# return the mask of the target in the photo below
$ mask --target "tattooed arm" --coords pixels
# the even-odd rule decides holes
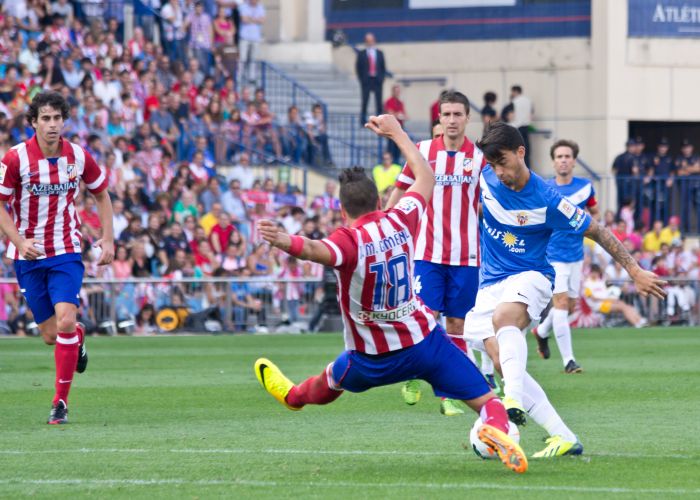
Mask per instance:
[[[659,298],[665,297],[666,293],[662,287],[667,283],[660,279],[655,273],[642,269],[617,238],[606,228],[601,225],[594,219],[592,219],[590,225],[583,234],[587,237],[597,242],[616,262],[620,263],[634,281],[638,292],[643,296],[653,295]]]

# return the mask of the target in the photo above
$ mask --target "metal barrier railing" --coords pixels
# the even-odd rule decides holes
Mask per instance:
[[[680,229],[683,234],[694,235],[700,234],[700,175],[687,176],[660,177],[622,176],[615,178],[617,193],[617,202],[618,208],[630,202],[634,203],[635,219],[642,221],[648,228],[654,220],[660,220],[666,223],[671,215],[680,215],[681,222]],[[611,182],[613,178],[608,178],[606,182]]]
[[[86,278],[83,283],[79,313],[82,321],[88,325],[88,329],[108,334],[131,333],[123,324],[132,326],[144,317],[143,311],[148,308],[153,314],[146,319],[151,323],[152,331],[224,331],[228,332],[283,331],[299,333],[310,329],[309,324],[317,314],[325,292],[321,278],[294,278],[282,279],[266,277],[262,278],[212,278],[150,279],[146,278],[106,279]],[[23,298],[19,297],[18,313],[26,310]],[[16,280],[0,277],[0,283],[16,284]]]

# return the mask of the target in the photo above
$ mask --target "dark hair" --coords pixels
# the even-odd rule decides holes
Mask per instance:
[[[368,178],[363,168],[356,165],[355,167],[343,169],[339,176],[340,188],[339,196],[341,204],[345,210],[351,217],[356,218],[362,215],[373,211],[377,209],[379,197],[377,188],[373,181]]]
[[[522,87],[519,85],[514,85],[511,87],[511,91],[518,92],[516,93],[522,94]]]
[[[560,147],[567,147],[571,149],[574,160],[578,157],[579,151],[579,147],[577,143],[571,140],[560,139],[553,144],[550,149],[550,157],[554,160],[554,154],[556,149]]]
[[[27,113],[27,117],[30,124],[37,120],[39,116],[39,110],[44,107],[48,106],[60,111],[62,116],[63,120],[68,120],[70,108],[65,98],[57,92],[49,91],[47,92],[42,92],[36,95],[30,104]]]
[[[489,162],[495,162],[501,159],[506,151],[516,152],[520,146],[524,146],[524,141],[518,129],[504,122],[496,122],[489,125],[484,134],[481,140],[477,141],[477,145],[483,152]]]
[[[445,103],[459,103],[464,105],[465,109],[466,115],[469,115],[470,111],[470,103],[468,99],[465,95],[458,91],[454,90],[446,90],[441,92],[438,100],[439,110],[441,113],[441,105]]]
[[[597,264],[591,264],[589,271],[589,273],[597,272],[601,277],[603,275],[601,267]]]
[[[496,94],[491,91],[489,91],[484,94],[483,99],[487,104],[492,104],[496,102],[497,98]]]

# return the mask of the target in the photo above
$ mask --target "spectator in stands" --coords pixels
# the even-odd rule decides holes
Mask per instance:
[[[198,210],[194,193],[188,189],[183,191],[179,200],[174,204],[172,217],[174,221],[182,222],[188,214],[194,217],[198,217]]]
[[[310,139],[309,143],[308,152],[309,163],[314,166],[321,167],[325,166],[329,167],[333,167],[329,146],[323,107],[319,104],[314,104],[310,113],[307,113],[305,121],[307,129],[307,135]]]
[[[185,19],[185,15],[180,5],[179,0],[169,0],[162,8],[160,13],[162,18],[163,33],[162,37],[165,43],[161,45],[167,50],[169,58],[174,61],[182,61],[186,60],[186,51],[185,40],[187,35]]]
[[[360,125],[363,126],[367,121],[367,109],[370,93],[374,94],[376,106],[376,115],[382,114],[382,105],[383,101],[382,97],[383,83],[386,76],[386,69],[385,60],[383,52],[376,47],[376,40],[373,33],[366,33],[364,41],[366,48],[358,52],[355,66],[356,74],[360,84],[362,104],[361,103]]]
[[[212,229],[219,221],[220,216],[222,212],[222,207],[221,203],[217,201],[218,202],[213,203],[210,211],[206,212],[198,221],[199,225],[203,228],[207,237],[209,237]]]
[[[237,230],[230,222],[230,217],[227,213],[222,211],[219,215],[217,222],[211,229],[209,236],[209,240],[214,253],[221,258],[226,251],[229,243],[231,234]]]
[[[481,115],[483,126],[483,130],[485,131],[491,123],[495,122],[498,118],[498,114],[496,110],[495,105],[497,99],[497,95],[493,91],[488,91],[483,95],[484,104],[481,111]]]
[[[403,101],[400,98],[401,86],[397,84],[394,84],[391,91],[392,93],[391,97],[384,102],[384,113],[391,114],[397,119],[403,128],[404,123],[407,118]],[[388,141],[387,150],[392,154],[393,162],[398,163],[400,156],[400,150],[393,141]]]
[[[622,301],[616,296],[614,292],[608,289],[603,278],[603,274],[601,268],[596,264],[592,264],[587,278],[584,283],[584,299],[592,310],[606,315],[611,313],[620,312],[630,324],[637,328],[641,328],[647,325],[648,321],[640,315],[638,311],[632,306]]]
[[[620,219],[616,223],[614,227],[611,231],[616,238],[621,242],[624,242],[628,235],[628,225],[625,221]]]
[[[678,175],[683,176],[687,176],[700,173],[700,157],[694,153],[694,145],[687,139],[683,139],[681,146],[681,153],[676,160],[676,166],[678,171]]]
[[[235,178],[230,181],[228,191],[223,194],[221,201],[223,210],[231,216],[232,223],[237,227],[237,229],[247,235],[248,219],[246,206],[241,194],[242,193],[240,180]]]
[[[666,219],[668,215],[667,211],[670,209],[670,197],[677,169],[673,160],[669,154],[669,140],[663,136],[657,145],[657,151],[652,157],[649,165],[645,172],[645,176],[643,183],[642,193],[646,203],[652,210],[651,219]]]
[[[269,109],[269,105],[266,101],[262,101],[257,108],[257,113],[259,118],[256,124],[256,133],[259,140],[258,149],[264,151],[268,145],[270,145],[277,159],[282,157],[282,150],[278,132],[276,126],[274,113]]]
[[[612,168],[616,178],[617,192],[617,201],[618,209],[622,207],[625,201],[637,199],[637,182],[633,179],[640,174],[639,166],[635,155],[637,147],[635,138],[629,138],[626,143],[626,151],[616,157],[613,163]]]
[[[247,247],[246,240],[239,231],[232,231],[230,234],[228,244],[222,262],[222,267],[229,272],[238,271],[246,266]]]
[[[401,172],[402,166],[395,163],[391,153],[387,151],[382,154],[382,162],[374,167],[372,173],[374,181],[380,194],[384,193],[388,188],[393,186],[398,176]]]
[[[529,135],[533,117],[533,105],[531,100],[523,94],[522,86],[518,85],[512,85],[510,97],[514,113],[511,125],[517,128],[523,138],[525,149],[525,161],[526,165],[530,166],[529,158],[530,148]]]
[[[668,226],[664,227],[661,231],[659,237],[660,243],[670,245],[676,240],[680,241],[682,236],[679,228],[680,222],[680,216],[671,216],[668,222]]]
[[[324,193],[315,197],[311,204],[311,208],[320,213],[324,213],[331,210],[340,210],[340,200],[336,196],[337,185],[335,181],[330,180],[326,182]]]
[[[216,48],[231,47],[235,45],[235,38],[236,28],[231,18],[228,16],[224,7],[220,6],[217,9],[216,17],[213,21],[214,39],[214,45]]]
[[[189,31],[189,46],[192,56],[199,62],[199,66],[204,74],[208,73],[211,65],[211,53],[213,48],[214,38],[214,31],[211,17],[204,11],[204,5],[202,1],[197,1],[193,11],[189,13],[185,21],[185,25]]]
[[[643,244],[643,250],[649,252],[657,253],[660,250],[662,242],[661,238],[661,234],[663,227],[663,222],[659,220],[654,221],[652,229],[644,235]]]
[[[238,43],[239,49],[239,83],[243,86],[247,84],[256,84],[256,78],[255,63],[257,60],[258,46],[263,41],[262,30],[262,25],[265,20],[265,10],[262,4],[259,0],[243,0],[238,7],[241,21],[240,26]]]
[[[308,138],[306,129],[300,117],[298,107],[293,105],[288,108],[287,118],[286,122],[282,128],[282,134],[281,138],[282,142],[284,155],[289,156],[292,161],[297,164],[301,163],[302,159],[306,152],[308,147]]]
[[[119,240],[120,236],[122,232],[128,225],[128,220],[124,213],[124,203],[121,198],[116,198],[112,201],[113,215],[113,228],[114,236],[115,240]]]
[[[233,168],[229,170],[228,176],[229,180],[235,179],[239,181],[241,189],[248,190],[252,188],[255,180],[255,175],[250,165],[250,155],[246,152],[242,152],[239,156],[237,164]]]

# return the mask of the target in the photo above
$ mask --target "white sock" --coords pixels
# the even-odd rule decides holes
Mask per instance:
[[[482,351],[481,356],[481,370],[482,374],[487,375],[485,374],[494,375],[494,366],[493,362],[488,354]]]
[[[555,334],[555,338],[565,367],[569,361],[574,360],[571,335],[571,331],[568,319],[568,311],[563,309],[557,309],[553,308],[553,329]]]
[[[499,348],[499,356],[504,384],[504,393],[506,397],[510,397],[518,402],[522,403],[523,391],[523,380],[525,373],[527,357],[527,344],[523,334],[516,326],[507,326],[499,329],[496,335]]]
[[[549,312],[545,319],[537,326],[537,333],[539,337],[544,338],[549,338],[553,322],[553,314],[554,308],[552,307]]]
[[[576,435],[568,428],[556,411],[548,399],[543,389],[531,375],[525,372],[524,383],[523,401],[524,408],[533,420],[547,431],[551,437],[557,435],[568,441],[575,442],[577,439]]]

